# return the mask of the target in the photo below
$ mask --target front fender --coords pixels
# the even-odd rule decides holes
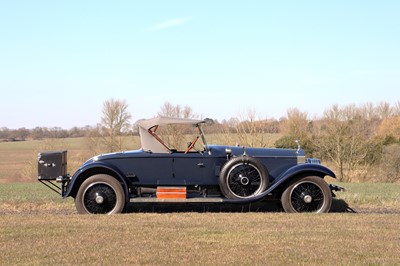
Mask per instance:
[[[230,203],[241,203],[245,204],[254,202],[262,200],[270,193],[290,179],[294,177],[302,174],[313,175],[318,176],[322,178],[326,176],[330,176],[333,178],[337,178],[333,171],[326,167],[322,165],[316,164],[309,164],[299,164],[292,167],[287,170],[276,178],[277,181],[271,185],[268,189],[256,196],[245,200],[231,199],[233,200],[227,199],[223,202]]]
[[[121,183],[122,181],[126,201],[129,201],[129,197],[128,184],[126,179],[122,173],[117,169],[115,169],[112,165],[102,162],[94,162],[85,165],[81,168],[76,171],[69,182],[65,193],[61,196],[64,198],[71,196],[75,197],[77,191],[84,180],[91,176],[95,174],[108,174],[113,176],[117,178]]]
[[[336,176],[333,171],[328,168],[324,166],[319,164],[314,164],[307,163],[303,164],[299,164],[292,167],[287,170],[279,176],[278,175],[277,180],[281,181],[282,180],[286,180],[292,176],[296,176],[303,173],[311,173],[317,176],[323,177],[326,176],[331,176],[332,178],[336,178]]]

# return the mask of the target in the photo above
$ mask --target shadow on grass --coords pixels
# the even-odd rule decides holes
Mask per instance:
[[[330,212],[333,213],[357,213],[357,211],[356,211],[347,204],[347,202],[342,199],[333,199],[331,208]]]
[[[125,207],[124,213],[164,213],[187,212],[196,212],[201,213],[205,212],[220,213],[238,213],[261,212],[284,212],[280,202],[281,201],[264,201],[255,203],[242,205],[238,204],[205,203],[192,203],[188,204],[182,203],[130,203]],[[332,213],[354,213],[355,211],[349,207],[349,206],[344,200],[338,199],[333,199],[331,210]]]

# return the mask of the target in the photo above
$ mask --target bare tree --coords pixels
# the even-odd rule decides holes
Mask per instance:
[[[306,112],[302,112],[298,109],[296,108],[292,108],[287,110],[287,119],[282,121],[281,126],[281,132],[287,135],[291,135],[296,137],[301,138],[307,135],[308,135],[309,127],[308,113]]]
[[[391,144],[393,145],[386,146],[384,149],[384,153],[381,162],[380,168],[381,172],[381,176],[383,177],[383,181],[388,182],[395,182],[400,180],[400,145],[398,144]]]
[[[313,127],[313,122],[309,120],[309,116],[307,112],[303,112],[296,108],[292,108],[287,110],[287,117],[282,119],[281,118],[280,126],[281,132],[285,135],[279,139],[275,143],[275,147],[280,148],[297,148],[298,146],[297,141],[300,141],[301,148],[304,149],[307,155],[311,157],[314,152],[315,146],[312,140],[311,141],[312,136],[311,131]]]
[[[376,156],[380,155],[377,151],[378,145],[373,138],[374,131],[370,124],[364,119],[365,115],[360,114],[360,109],[353,105],[349,105],[342,108],[335,105],[325,111],[324,116],[319,126],[314,128],[314,139],[315,144],[323,155],[335,163],[339,170],[339,179],[342,181],[351,181],[353,174],[357,167],[364,163],[372,163],[377,160]]]
[[[128,105],[125,100],[118,100],[111,98],[103,103],[102,115],[101,122],[98,128],[102,137],[103,143],[108,152],[113,152],[122,149],[123,144],[123,140],[122,135],[128,131],[130,127],[130,123],[131,115],[128,110]]]
[[[392,108],[389,103],[385,102],[380,102],[376,108],[380,119],[385,119],[391,116],[393,112]]]
[[[226,145],[238,145],[248,147],[264,147],[273,146],[275,138],[272,138],[270,133],[277,133],[279,130],[279,122],[273,119],[264,119],[260,118],[255,109],[248,109],[247,112],[240,115],[236,118],[230,118],[229,120],[225,120],[215,128],[214,133],[218,133],[214,137],[218,136],[219,140],[219,143]]]
[[[198,116],[194,114],[192,108],[187,105],[183,107],[182,106],[178,104],[174,105],[170,102],[166,101],[163,106],[161,106],[160,110],[158,113],[158,115],[162,116],[178,118],[189,118],[189,119],[193,118],[193,119],[198,117]]]
[[[378,115],[376,111],[376,109],[373,103],[369,102],[365,104],[364,104],[362,108],[362,113],[364,113],[366,117],[367,120],[370,121],[374,120],[379,119]]]
[[[379,135],[383,137],[387,137],[390,136],[400,140],[400,116],[393,116],[395,117],[391,117],[384,119],[380,125],[378,132]]]
[[[192,134],[191,130],[188,131],[188,127],[181,125],[170,125],[162,127],[158,130],[158,133],[161,137],[171,148],[178,149],[182,149],[185,142],[183,139],[185,134]],[[158,113],[159,116],[164,116],[169,117],[191,119],[195,119],[199,117],[193,113],[192,107],[186,106],[182,107],[181,105],[177,104],[175,105],[169,102],[165,102]]]
[[[397,101],[392,109],[393,111],[393,115],[396,116],[400,116],[400,101]]]
[[[239,121],[236,126],[236,131],[239,142],[240,145],[250,147],[265,147],[268,145],[268,141],[267,137],[265,133],[265,129],[263,124],[263,120],[259,119],[255,109],[249,109],[246,115],[241,115]]]

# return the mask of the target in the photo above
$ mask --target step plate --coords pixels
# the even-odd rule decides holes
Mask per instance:
[[[156,195],[157,199],[186,199],[187,193],[186,187],[165,187],[159,186],[158,188],[157,186]]]
[[[222,203],[224,199],[220,198],[196,198],[176,199],[169,199],[151,198],[141,197],[139,198],[131,198],[130,201],[132,203]]]

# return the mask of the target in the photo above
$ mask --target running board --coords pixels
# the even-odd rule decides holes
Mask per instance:
[[[130,203],[221,203],[225,201],[221,198],[188,198],[184,199],[174,198],[163,198],[143,197],[140,197],[136,198],[132,198],[130,199]]]

